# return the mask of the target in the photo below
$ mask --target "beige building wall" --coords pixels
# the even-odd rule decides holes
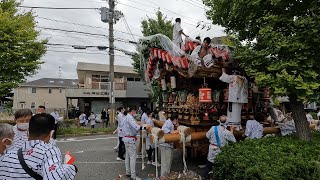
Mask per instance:
[[[54,108],[67,108],[67,102],[65,94],[65,90],[64,88],[60,88],[36,87],[36,93],[32,93],[32,88],[30,87],[21,87],[14,89],[14,94],[13,109],[17,109],[26,108],[30,109],[34,107],[31,107],[32,103],[34,103],[36,109],[39,105],[45,105],[45,107],[49,109]],[[51,93],[49,93],[49,89],[51,89]]]

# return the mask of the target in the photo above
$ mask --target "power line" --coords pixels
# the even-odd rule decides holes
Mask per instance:
[[[100,53],[96,52],[98,53],[84,52],[80,52],[82,51],[77,52],[62,50],[55,50],[47,49],[47,51],[52,52],[56,52],[67,53],[78,54],[82,54],[97,55],[110,55],[107,53]],[[126,56],[117,54],[114,54],[115,56],[128,58],[132,59],[131,58],[130,56]]]
[[[107,29],[104,27],[94,26],[88,25],[77,23],[76,23],[65,21],[55,19],[49,18],[38,16],[36,17],[42,19],[43,19],[51,21],[60,22],[58,23],[72,24],[74,25],[86,27],[100,29],[105,29],[103,30]],[[132,35],[132,34],[130,34],[126,32],[119,30],[114,30],[114,31],[130,35]],[[133,34],[135,36],[143,37],[143,36],[135,34]]]
[[[62,7],[47,7],[31,6],[25,6],[21,5],[17,7],[23,8],[38,9],[48,9],[63,10],[96,10],[100,8],[78,8]]]
[[[128,31],[132,36],[133,41],[136,41],[129,26],[127,22],[125,17],[123,17],[123,20]]]
[[[151,12],[143,9],[138,8],[134,6],[129,5],[119,2],[118,3],[123,5],[126,6],[136,9],[142,11],[152,14],[156,13],[155,12]],[[185,22],[185,24],[192,25],[190,26],[194,26],[197,24],[193,24]]]

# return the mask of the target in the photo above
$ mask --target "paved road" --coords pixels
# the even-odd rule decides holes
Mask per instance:
[[[125,174],[125,167],[124,162],[115,161],[117,154],[113,148],[117,142],[117,137],[113,135],[102,135],[100,136],[90,136],[71,138],[59,138],[57,144],[63,154],[67,151],[70,151],[75,157],[77,166],[79,170],[75,180],[112,180],[116,178],[119,174]],[[142,178],[147,177],[149,173],[155,174],[155,167],[150,165],[146,165],[146,169],[142,171],[141,168],[142,159],[137,159],[137,175]],[[173,171],[183,171],[182,152],[177,149],[174,153],[174,158],[172,168]],[[187,160],[188,168],[197,172],[203,171],[197,165],[204,164],[204,160],[200,160]],[[145,162],[147,161],[145,158]],[[160,174],[160,167],[159,172]]]

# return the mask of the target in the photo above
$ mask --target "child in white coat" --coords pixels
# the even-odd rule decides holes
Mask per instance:
[[[91,128],[94,128],[96,123],[96,118],[94,113],[92,111],[91,114],[88,118],[88,119],[90,122]]]

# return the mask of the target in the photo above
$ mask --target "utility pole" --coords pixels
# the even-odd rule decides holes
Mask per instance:
[[[114,32],[113,25],[123,17],[123,13],[119,11],[115,11],[115,0],[109,0],[109,8],[103,7],[101,9],[101,21],[109,24],[109,65],[110,83],[110,87],[109,102],[111,106],[110,109],[110,114],[109,119],[110,117],[111,126],[114,127],[115,125],[115,103],[114,84],[114,53],[115,49],[114,44]]]
[[[115,4],[114,0],[109,0],[109,41],[109,50],[110,70],[110,94],[109,102],[111,105],[111,109],[109,117],[111,121],[111,126],[114,127],[115,125],[115,106],[114,87],[114,31],[113,27],[114,19],[114,12]]]

